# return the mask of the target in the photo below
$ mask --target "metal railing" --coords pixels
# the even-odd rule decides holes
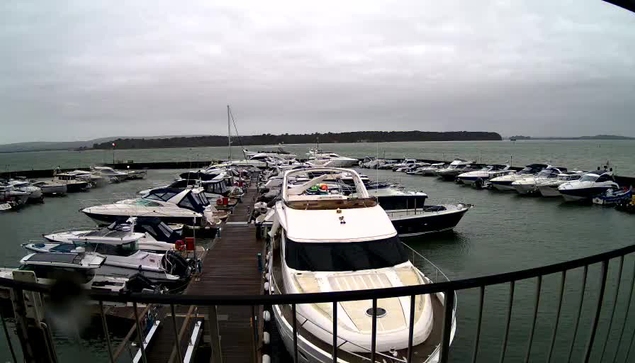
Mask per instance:
[[[252,320],[257,321],[256,307],[288,304],[295,313],[297,304],[329,303],[334,304],[348,301],[371,300],[374,308],[380,298],[409,297],[414,300],[417,295],[441,294],[445,297],[442,320],[443,326],[439,356],[439,362],[447,362],[449,358],[452,324],[454,318],[455,292],[474,288],[479,290],[472,361],[476,362],[480,347],[484,314],[485,295],[488,288],[503,284],[509,285],[509,292],[505,312],[505,320],[499,362],[505,361],[511,336],[510,327],[514,310],[514,296],[519,293],[518,286],[524,281],[536,282],[531,319],[526,322],[529,333],[526,344],[524,361],[529,361],[536,335],[536,325],[539,315],[539,306],[544,293],[543,282],[547,275],[559,276],[559,287],[556,294],[557,300],[553,330],[550,336],[547,361],[553,361],[554,348],[560,335],[574,335],[569,347],[566,361],[570,361],[576,344],[585,325],[581,324],[583,304],[593,303],[586,341],[582,354],[582,361],[590,362],[592,353],[600,356],[600,362],[605,356],[611,331],[619,332],[619,338],[612,340],[618,344],[611,362],[617,361],[618,353],[623,353],[628,363],[635,332],[628,338],[627,328],[635,279],[635,261],[633,265],[633,274],[628,285],[628,301],[623,306],[624,318],[616,319],[617,298],[623,287],[625,258],[635,252],[635,244],[625,247],[587,257],[549,265],[500,274],[420,285],[366,290],[280,295],[237,296],[233,295],[170,295],[139,293],[120,294],[100,291],[89,291],[86,295],[100,307],[105,337],[109,336],[103,308],[104,304],[120,303],[131,304],[136,308],[140,304],[156,304],[170,307],[174,319],[174,305],[209,307],[208,319],[216,321],[216,306],[239,306],[252,307]],[[569,271],[583,268],[581,288],[575,291],[578,301],[573,328],[565,330],[560,327],[566,279]],[[14,296],[22,296],[21,292],[51,293],[51,286],[0,278],[0,287],[13,290]],[[598,264],[599,268],[596,299],[590,300],[587,296],[593,283],[588,277],[590,268],[594,268]],[[372,320],[371,361],[379,357],[375,349],[377,334],[377,322],[376,309],[373,309]],[[617,261],[617,279],[609,281],[609,262]],[[293,356],[297,357],[297,319],[293,319],[294,340]],[[141,334],[137,334],[139,348],[142,353],[142,361],[146,361]],[[412,351],[413,337],[413,324],[410,325],[408,350]],[[336,348],[337,342],[337,319],[334,315],[333,338]],[[597,332],[601,324],[605,325],[606,336],[599,338]],[[609,319],[600,319],[606,301],[613,301],[604,313]],[[175,320],[175,342],[181,342]],[[212,328],[212,341],[218,336],[217,322],[216,329]],[[332,350],[333,361],[337,361],[337,349]],[[109,356],[113,357],[111,343],[108,339]],[[257,324],[253,324],[254,335],[258,335]],[[137,330],[141,331],[138,315],[136,320]],[[254,352],[258,351],[257,342],[254,338]],[[411,304],[410,317],[414,312],[414,304]],[[220,349],[220,344],[212,344],[213,348]],[[611,285],[615,290],[608,297]],[[178,355],[182,362],[182,352],[178,351]],[[24,352],[27,358],[30,353]],[[461,334],[469,335],[468,331]]]

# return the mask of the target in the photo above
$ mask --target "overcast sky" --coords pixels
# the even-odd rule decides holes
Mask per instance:
[[[211,1],[134,1],[135,5],[103,0],[53,1],[2,0],[0,10],[0,143],[31,141],[65,141],[124,135],[226,134],[226,105],[231,104],[240,134],[369,130],[478,130],[538,136],[612,134],[635,135],[635,14],[598,0],[456,1],[234,1],[220,6]]]

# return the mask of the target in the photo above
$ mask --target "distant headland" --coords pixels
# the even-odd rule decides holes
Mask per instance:
[[[529,136],[516,135],[508,138],[513,141],[522,140],[635,140],[635,137],[631,137],[616,135],[600,135],[590,136],[568,137],[533,137]]]
[[[232,144],[245,146],[252,145],[305,144],[322,143],[394,142],[415,141],[498,141],[502,140],[501,134],[493,132],[470,132],[466,131],[446,132],[398,131],[385,132],[381,131],[359,131],[357,132],[327,133],[297,134],[286,134],[277,135],[269,134],[242,136],[234,139]],[[157,138],[120,138],[100,143],[93,144],[92,149],[112,149],[114,142],[116,149],[140,149],[163,148],[198,147],[227,146],[227,136],[212,135],[207,136]]]

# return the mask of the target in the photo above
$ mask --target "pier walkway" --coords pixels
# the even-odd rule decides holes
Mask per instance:
[[[190,282],[184,294],[209,295],[260,295],[263,291],[262,276],[258,269],[257,253],[263,253],[264,243],[256,238],[255,226],[247,224],[250,209],[256,196],[256,181],[254,180],[228,219],[221,227],[221,236],[216,239],[202,261],[202,272]],[[257,309],[254,313],[251,306],[217,306],[216,316],[222,362],[258,362],[259,358],[258,350],[260,333],[252,324],[252,314],[256,315],[256,325],[260,322],[261,311]],[[210,328],[214,330],[214,324],[209,319],[211,309],[207,307],[192,307],[178,306],[176,310],[177,330],[180,334],[182,355],[185,356],[189,341],[196,322],[203,319],[203,341],[211,346],[213,360],[215,343],[212,338],[215,334],[210,334]],[[175,333],[170,307],[162,307],[159,317],[161,325],[146,351],[148,362],[176,362]],[[195,360],[200,362],[200,356]]]

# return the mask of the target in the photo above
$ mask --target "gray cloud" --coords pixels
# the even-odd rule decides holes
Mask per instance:
[[[220,5],[149,1],[123,5],[106,1],[36,2],[0,2],[0,122],[3,127],[0,142],[43,140],[75,140],[112,135],[223,134],[226,103],[233,106],[241,133],[367,130],[489,130],[505,134],[568,135],[611,133],[635,136],[632,118],[634,112],[635,14],[599,1],[419,1],[346,2],[327,1],[318,3],[241,1]]]

